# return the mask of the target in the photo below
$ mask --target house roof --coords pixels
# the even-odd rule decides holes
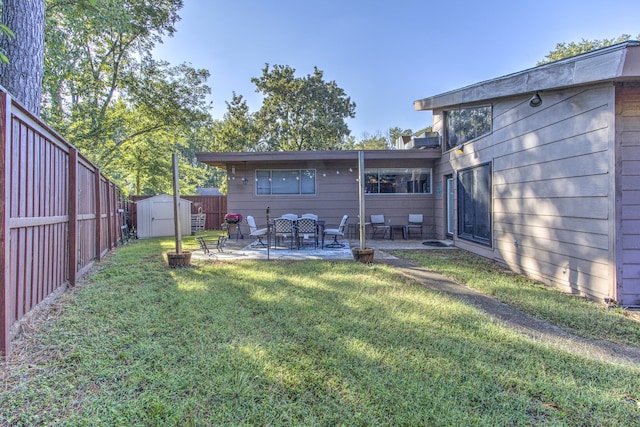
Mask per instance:
[[[532,94],[539,91],[610,81],[638,80],[640,76],[640,41],[628,41],[587,53],[564,59],[494,79],[485,81],[448,92],[418,100],[414,102],[414,110],[431,110],[465,104],[472,104],[498,98],[524,94]]]
[[[211,152],[197,153],[196,157],[198,161],[224,169],[226,169],[227,165],[245,162],[250,163],[268,162],[272,163],[281,162],[287,162],[341,160],[352,160],[357,162],[358,158],[358,150],[318,150],[316,151],[287,151],[265,152]],[[364,150],[364,156],[365,160],[376,160],[380,159],[384,160],[423,159],[439,159],[441,156],[441,151],[439,147],[435,149],[387,150]]]

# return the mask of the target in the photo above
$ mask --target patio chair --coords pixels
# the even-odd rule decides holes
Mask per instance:
[[[278,239],[290,239],[290,248],[293,249],[293,243],[295,236],[294,221],[290,219],[280,217],[274,220],[274,233],[277,246]]]
[[[410,238],[412,230],[414,231],[418,230],[420,234],[420,238],[422,238],[423,232],[423,214],[409,214],[408,219],[408,223],[406,227],[407,231],[407,238]]]
[[[341,248],[345,246],[345,244],[338,241],[338,237],[344,237],[344,232],[346,224],[348,219],[348,215],[344,215],[338,227],[339,228],[328,228],[323,231],[322,240],[322,248],[324,249],[325,245],[324,243],[326,235],[333,236],[333,242],[327,245],[328,248]]]
[[[379,215],[370,215],[371,220],[372,232],[372,238],[375,238],[377,232],[382,231],[383,233],[382,238],[385,238],[390,232],[390,225],[386,224],[384,215],[379,214]]]
[[[196,240],[199,244],[202,250],[206,255],[211,256],[215,256],[213,251],[214,247],[220,253],[224,252],[223,248],[226,242],[227,236],[222,235],[215,238],[209,238],[201,236],[196,237]]]
[[[302,240],[307,240],[311,237],[315,243],[315,247],[317,250],[318,242],[318,236],[316,220],[312,218],[303,217],[297,220],[296,230],[297,244],[298,248],[300,248]]]
[[[205,231],[205,228],[206,214],[205,214],[201,212],[195,214],[191,214],[191,235],[195,235],[195,233]]]
[[[253,216],[247,216],[246,220],[250,231],[250,236],[258,240],[250,246],[258,246],[267,247],[263,241],[263,237],[267,235],[268,229],[266,228],[262,228],[258,229],[256,225],[255,220]]]

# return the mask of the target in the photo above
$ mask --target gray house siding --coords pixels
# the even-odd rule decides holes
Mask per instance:
[[[620,171],[619,187],[621,196],[617,198],[619,207],[617,223],[621,225],[619,230],[618,253],[618,284],[620,291],[618,298],[626,305],[640,306],[640,85],[621,87],[618,91],[618,130],[617,137],[620,143],[620,153],[618,158]]]
[[[252,163],[248,166],[236,166],[235,178],[228,181],[229,189],[227,198],[229,210],[240,213],[245,217],[249,215],[254,216],[258,225],[266,223],[266,209],[269,205],[271,219],[287,213],[301,214],[306,213],[314,213],[329,226],[337,225],[344,214],[349,215],[349,224],[357,224],[359,210],[357,161],[331,160]],[[434,221],[433,194],[389,194],[381,195],[367,194],[366,199],[366,219],[372,214],[383,214],[395,224],[406,224],[409,213],[423,213],[425,218],[424,237],[427,238],[433,235]],[[316,195],[257,195],[255,185],[255,169],[316,169]],[[400,167],[419,167],[426,168],[434,166],[433,161],[406,159],[401,162],[374,160],[367,162],[365,168]],[[243,233],[248,234],[247,226],[245,222],[241,226]],[[242,182],[242,177],[247,178],[247,185]]]
[[[492,242],[491,247],[470,242],[454,236],[456,245],[505,264],[512,270],[554,285],[566,291],[600,299],[611,296],[613,240],[610,233],[608,220],[613,211],[613,127],[615,88],[610,84],[545,92],[541,95],[545,101],[540,108],[530,108],[527,97],[504,98],[493,102],[493,133],[464,144],[464,154],[446,152],[436,172],[439,178],[469,167],[490,163],[492,168]],[[440,214],[437,227],[439,237],[443,237],[445,194],[435,205]],[[442,131],[442,111],[434,111],[434,130]]]

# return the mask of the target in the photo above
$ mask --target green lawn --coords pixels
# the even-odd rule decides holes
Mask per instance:
[[[423,250],[421,251],[390,251],[396,255],[413,261],[424,268],[441,273],[459,283],[463,283],[484,293],[542,319],[547,320],[583,337],[608,340],[619,343],[640,346],[640,322],[628,319],[623,308],[608,308],[587,299],[568,294],[513,273],[489,260],[462,250]]]
[[[31,341],[19,352],[33,354],[30,360],[8,366],[0,393],[0,425],[197,425],[364,425],[527,426],[531,425],[620,426],[637,425],[640,415],[640,369],[593,361],[541,345],[503,328],[477,309],[409,281],[389,267],[348,262],[210,262],[194,268],[172,270],[166,267],[160,253],[171,249],[171,240],[136,242],[119,250],[80,288],[66,294],[54,308],[51,321],[40,324]]]

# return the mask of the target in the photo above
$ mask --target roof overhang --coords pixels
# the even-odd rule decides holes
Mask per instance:
[[[197,153],[196,157],[198,161],[224,169],[229,165],[246,162],[247,164],[254,163],[280,163],[305,161],[309,162],[338,161],[358,161],[358,150],[318,150],[316,151],[288,151],[266,152],[211,152]],[[442,156],[441,149],[432,149],[390,150],[363,150],[365,160],[375,160],[438,159]]]
[[[622,43],[580,55],[550,63],[509,75],[475,84],[452,91],[415,101],[414,106],[415,110],[426,111],[448,107],[478,103],[500,98],[524,94],[530,94],[540,91],[611,81],[628,81],[640,79],[640,41],[628,41]]]

